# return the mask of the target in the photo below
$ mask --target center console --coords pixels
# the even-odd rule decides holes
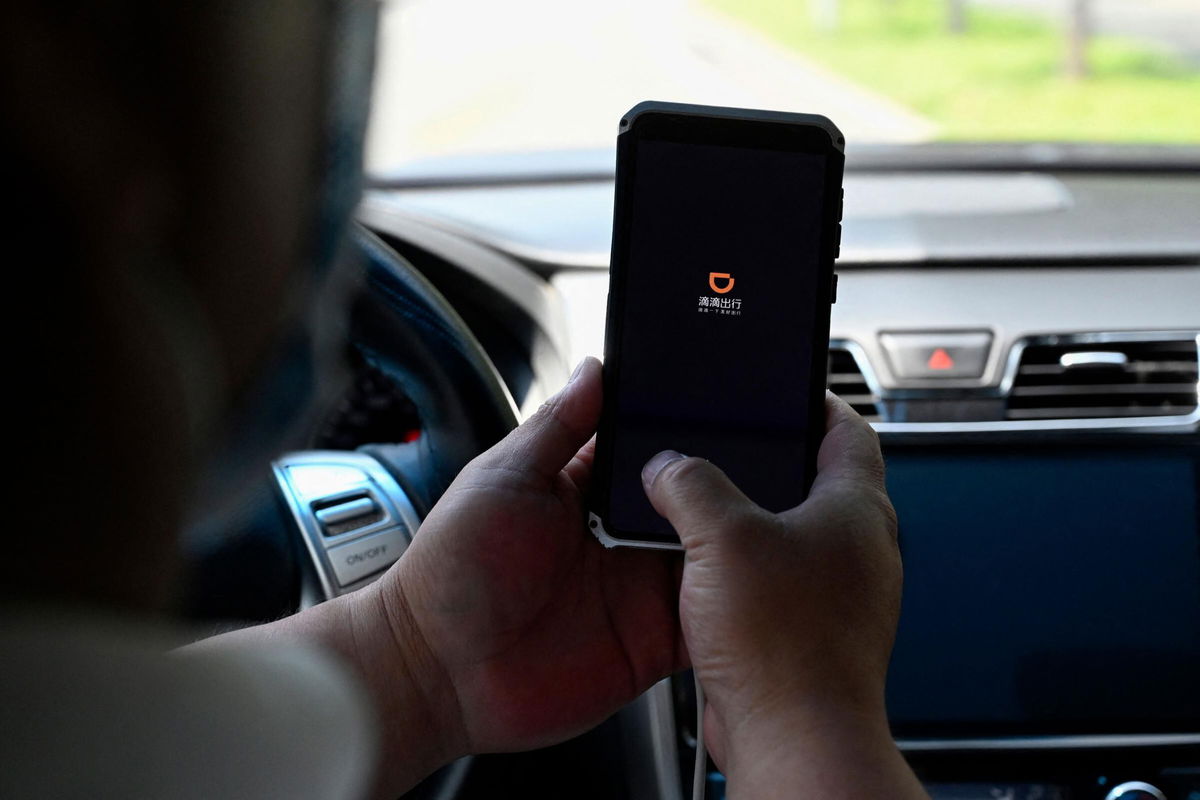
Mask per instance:
[[[903,611],[888,678],[889,717],[899,746],[935,800],[1200,800],[1200,440],[1195,435],[1058,437],[1021,437],[960,439],[884,436],[889,490],[900,519],[899,541],[905,564]],[[655,761],[650,781],[658,798],[687,800],[694,752],[695,707],[690,674],[661,683],[629,713],[640,715]],[[725,783],[715,768],[709,777],[710,797],[722,797]]]

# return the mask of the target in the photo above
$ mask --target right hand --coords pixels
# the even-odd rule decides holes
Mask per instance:
[[[898,760],[888,732],[884,704],[884,683],[899,614],[902,571],[896,536],[897,518],[884,488],[884,468],[877,435],[847,404],[829,393],[826,400],[827,428],[818,456],[818,473],[810,494],[800,506],[776,515],[760,508],[739,491],[715,464],[667,451],[652,458],[642,473],[646,493],[656,510],[672,523],[686,549],[680,604],[682,628],[690,658],[709,700],[704,729],[712,757],[734,784],[738,768],[764,763],[774,751],[787,758],[806,736],[827,745],[831,740],[849,745],[840,755],[856,759],[882,746]]]

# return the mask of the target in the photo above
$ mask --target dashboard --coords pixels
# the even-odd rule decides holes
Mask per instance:
[[[1186,165],[1064,161],[1044,151],[1013,151],[983,159],[919,148],[904,154],[848,153],[839,280],[831,327],[829,387],[854,405],[881,433],[906,569],[904,607],[889,679],[889,712],[897,740],[935,799],[1200,798],[1200,153]],[[509,335],[532,366],[517,399],[524,409],[540,401],[575,359],[602,351],[613,184],[611,154],[590,152],[422,163],[380,180],[359,209],[363,223],[386,234],[449,295],[482,288],[518,311]],[[665,800],[685,797],[692,753],[690,678],[665,681],[619,716],[631,796]],[[709,791],[722,797],[721,777],[713,773]]]

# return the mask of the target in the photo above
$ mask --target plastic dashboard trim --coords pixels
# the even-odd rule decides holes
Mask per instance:
[[[1079,750],[1170,747],[1200,745],[1200,732],[1190,733],[1063,735],[968,738],[899,738],[895,740],[898,748],[905,753],[1028,751],[1074,751]],[[674,713],[645,715],[645,723],[649,725],[655,760],[657,792],[679,780],[679,766],[676,746],[677,733]],[[637,703],[671,709],[673,704],[669,678],[653,686]]]
[[[941,434],[1070,431],[1126,431],[1144,433],[1186,433],[1194,431],[1200,423],[1200,402],[1197,407],[1187,415],[1083,419],[1007,420],[958,422],[872,422],[872,426],[879,434]],[[1046,342],[1088,344],[1100,344],[1118,341],[1160,341],[1191,338],[1196,342],[1200,360],[1200,333],[1192,330],[1177,331],[1143,331],[1037,335],[1019,338],[1010,349],[999,388],[991,390],[990,396],[1005,397],[1014,382],[1023,350],[1028,346]],[[918,392],[911,390],[896,392],[882,387],[863,347],[851,339],[830,339],[830,348],[843,349],[851,355],[873,396],[881,400],[922,396],[939,397],[938,390],[934,389]],[[1200,383],[1196,392],[1200,401]]]

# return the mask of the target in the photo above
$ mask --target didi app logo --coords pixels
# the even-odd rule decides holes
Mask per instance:
[[[724,294],[730,291],[735,285],[735,279],[728,273],[709,272],[709,285],[712,290],[719,294]],[[723,286],[718,284],[724,282]]]
[[[725,316],[740,316],[742,312],[742,300],[738,298],[703,295],[699,297],[698,313],[704,313]],[[724,295],[730,292],[734,287],[736,282],[733,276],[729,273],[709,272],[708,287],[717,295]]]

